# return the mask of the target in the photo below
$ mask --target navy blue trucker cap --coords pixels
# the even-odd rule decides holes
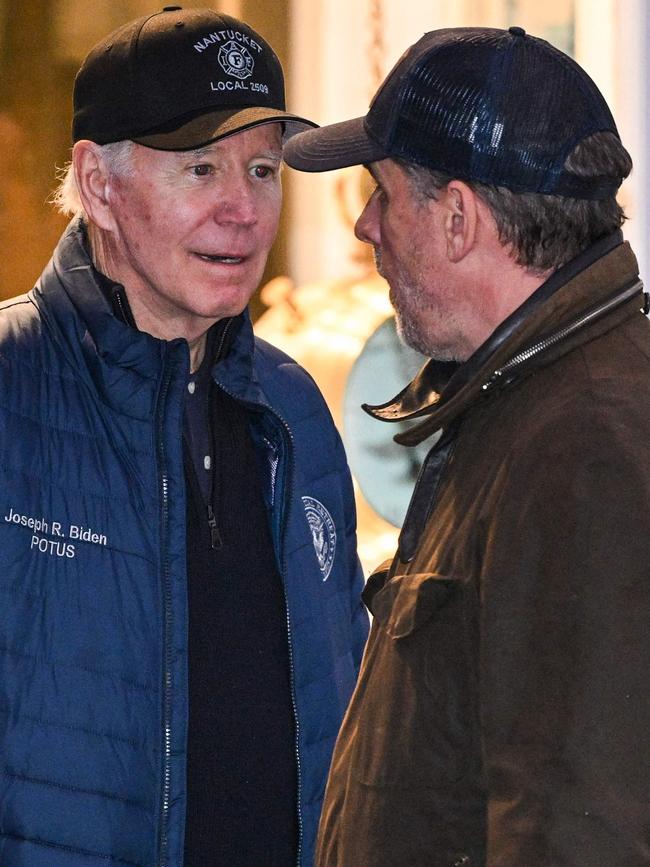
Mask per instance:
[[[615,194],[622,179],[607,177],[581,177],[565,169],[565,160],[578,143],[594,133],[607,131],[619,136],[611,112],[594,82],[575,61],[544,40],[526,34],[521,27],[507,29],[459,28],[429,31],[404,53],[374,96],[366,116],[300,133],[285,146],[284,159],[294,169],[315,172],[374,162],[388,157],[402,159],[461,179],[505,187],[515,192],[532,192],[587,199],[600,199]]]
[[[280,61],[269,44],[244,22],[209,9],[183,9],[179,6],[168,6],[161,11],[129,22],[104,38],[89,52],[76,76],[73,99],[72,140],[88,139],[100,144],[129,139],[152,148],[164,150],[195,149],[218,139],[257,125],[277,121],[283,123],[285,140],[297,132],[315,126],[313,122],[286,112],[284,78]]]

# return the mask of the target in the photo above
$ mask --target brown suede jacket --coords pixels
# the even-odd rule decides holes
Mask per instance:
[[[398,554],[370,578],[363,597],[375,616],[360,679],[336,746],[322,819],[316,864],[322,867],[638,867],[650,865],[650,333],[635,257],[618,232],[555,273],[438,392],[439,366],[431,361],[397,399],[372,411],[382,419],[419,419],[399,441],[412,444],[443,428],[422,469],[400,539]]]

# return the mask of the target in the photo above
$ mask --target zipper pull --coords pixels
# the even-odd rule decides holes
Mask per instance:
[[[211,547],[216,550],[221,548],[223,546],[223,542],[217,524],[216,518],[211,505],[207,505],[208,523],[210,529],[211,541]]]
[[[481,388],[484,394],[494,387],[499,380],[503,374],[503,369],[496,369],[492,374],[488,380],[482,384]]]

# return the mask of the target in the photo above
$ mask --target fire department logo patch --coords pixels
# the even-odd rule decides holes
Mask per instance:
[[[316,554],[323,581],[328,580],[334,560],[337,538],[335,526],[330,514],[323,504],[316,499],[308,496],[303,496],[302,499],[308,523],[311,531]]]
[[[232,40],[230,40],[220,47],[218,54],[218,59],[219,63],[227,75],[233,76],[241,80],[248,78],[252,75],[254,66],[254,60],[247,48]]]

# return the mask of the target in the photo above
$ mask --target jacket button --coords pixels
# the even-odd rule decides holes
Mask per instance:
[[[471,859],[468,855],[464,854],[458,854],[452,862],[451,867],[471,867]]]

